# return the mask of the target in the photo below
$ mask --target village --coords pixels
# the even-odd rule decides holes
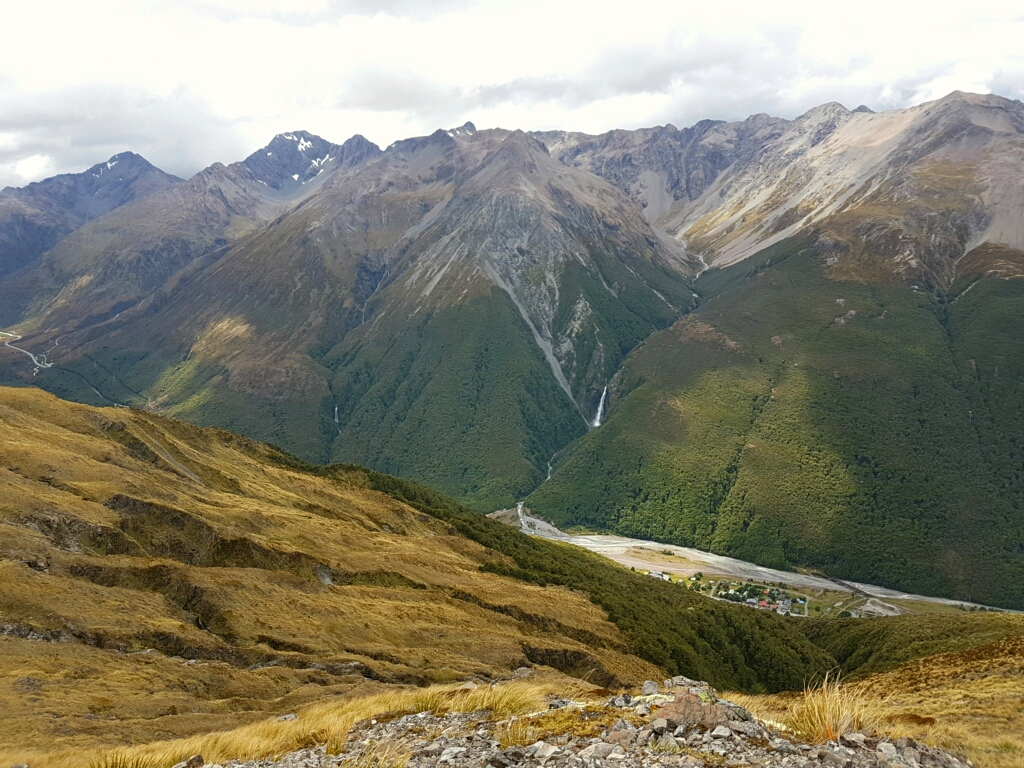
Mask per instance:
[[[844,618],[863,618],[875,616],[897,615],[905,610],[872,597],[838,590],[814,590],[799,592],[791,586],[780,582],[763,582],[707,577],[699,571],[688,577],[659,570],[649,570],[647,574],[653,578],[678,584],[692,591],[702,593],[713,599],[741,604],[753,609],[804,618],[829,616]]]

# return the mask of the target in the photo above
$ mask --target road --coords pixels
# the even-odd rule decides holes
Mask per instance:
[[[22,353],[28,356],[35,367],[33,374],[34,376],[39,370],[52,367],[53,363],[47,362],[47,353],[43,353],[38,356],[20,347],[16,346],[12,343],[19,340],[23,337],[18,334],[0,331],[0,336],[11,337],[5,342],[4,346]],[[56,347],[59,342],[59,338],[52,349]]]

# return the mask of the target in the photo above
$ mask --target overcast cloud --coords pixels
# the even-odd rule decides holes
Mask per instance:
[[[0,35],[0,185],[19,185],[62,172],[77,172],[122,150],[133,150],[170,172],[186,178],[214,161],[236,162],[284,130],[305,129],[339,142],[357,132],[380,144],[473,120],[479,127],[600,131],[672,123],[681,127],[706,118],[736,120],[760,112],[791,118],[826,100],[878,110],[915,105],[958,89],[1024,98],[1024,16],[1017,3],[942,4],[898,3],[593,2],[450,0],[233,0],[34,2],[5,7]]]

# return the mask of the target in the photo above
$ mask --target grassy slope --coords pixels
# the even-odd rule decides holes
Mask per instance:
[[[985,279],[953,304],[916,290],[828,279],[824,263],[805,242],[787,242],[734,267],[707,273],[696,285],[706,298],[698,312],[651,338],[628,359],[616,382],[609,421],[561,456],[556,474],[529,498],[531,508],[558,523],[579,523],[703,548],[774,566],[808,565],[825,569],[832,575],[1011,606],[1024,606],[1024,512],[1021,497],[1019,345],[1024,281]]]
[[[632,683],[670,671],[708,678],[721,686],[775,690],[798,686],[804,677],[834,662],[799,633],[792,621],[706,601],[680,588],[641,577],[589,553],[528,538],[417,485],[350,466],[313,467],[275,449],[219,430],[202,429],[140,412],[69,404],[33,389],[0,389],[0,413],[5,439],[0,445],[0,610],[3,691],[19,703],[21,730],[41,745],[57,737],[69,745],[116,732],[134,740],[181,735],[202,730],[205,712],[221,728],[362,685],[364,674],[386,681],[423,682],[505,674],[529,660],[611,683]],[[161,691],[160,705],[139,698],[139,690]]]
[[[348,466],[315,467],[275,449],[219,430],[203,429],[136,411],[77,406],[32,389],[0,389],[0,535],[0,699],[7,707],[0,748],[53,749],[175,738],[248,723],[327,697],[375,690],[364,677],[419,682],[505,674],[528,660],[607,681],[634,683],[667,670],[708,679],[723,688],[789,690],[834,663],[831,648],[842,650],[847,622],[811,642],[803,633],[810,624],[710,601],[677,586],[641,577],[586,551],[524,536],[425,488],[385,475]],[[869,623],[884,630],[856,641],[879,646],[875,661],[891,656],[905,625],[878,619]],[[974,624],[1004,617],[963,617],[960,636],[988,640],[1021,628]],[[941,637],[917,647],[930,651],[952,647]]]
[[[845,686],[849,701],[858,704],[875,722],[876,730],[892,738],[906,736],[962,754],[982,768],[1018,768],[1024,764],[1024,709],[1020,705],[1024,684],[1024,634],[962,649],[953,650],[908,662],[897,667],[849,681]],[[805,719],[801,713],[803,695],[788,693],[769,696],[729,695],[757,715],[773,721],[798,725]]]

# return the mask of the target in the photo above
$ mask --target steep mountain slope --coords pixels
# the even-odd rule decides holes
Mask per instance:
[[[955,93],[934,103],[878,114],[827,103],[792,121],[756,115],[743,122],[613,132],[597,137],[561,132],[477,131],[472,125],[396,143],[383,152],[357,136],[338,148],[306,134],[285,134],[241,164],[219,167],[88,223],[31,267],[0,281],[0,311],[20,318],[18,347],[49,356],[36,366],[21,352],[0,346],[0,381],[37,384],[68,398],[94,403],[128,403],[278,443],[310,460],[355,462],[432,484],[480,511],[506,506],[530,493],[535,509],[550,516],[708,548],[775,565],[817,566],[840,576],[1013,605],[1024,605],[1018,577],[1022,564],[1020,299],[1024,105],[997,97]]]
[[[194,259],[180,273],[134,307],[124,306],[155,286],[124,279],[104,279],[118,303],[90,283],[80,291],[91,307],[105,307],[108,321],[94,313],[78,335],[74,321],[60,322],[84,301],[61,295],[39,322],[55,327],[30,339],[36,345],[61,334],[59,368],[40,371],[35,381],[63,395],[90,401],[94,389],[110,400],[145,405],[201,423],[224,426],[288,446],[309,458],[354,461],[432,483],[484,509],[511,502],[545,478],[548,459],[593,421],[605,386],[628,351],[654,330],[677,320],[695,301],[685,279],[695,268],[678,246],[654,232],[625,196],[596,176],[560,165],[536,141],[522,133],[464,128],[397,143],[378,158],[336,170],[294,210],[211,257]],[[149,270],[155,279],[197,254],[193,247],[163,270]],[[218,219],[209,235],[223,232],[228,219]],[[179,220],[188,228],[197,219],[190,215]]]
[[[673,126],[592,137],[578,134],[540,134],[562,160],[607,177],[644,205],[647,217],[714,265],[727,265],[801,232],[821,230],[835,241],[836,258],[851,274],[926,284],[946,290],[955,277],[955,264],[968,251],[986,241],[1024,249],[1024,204],[1019,181],[1024,172],[1024,104],[996,96],[955,92],[944,98],[908,109],[875,114],[863,107],[851,112],[838,103],[824,104],[789,122],[759,114],[740,123],[703,123],[679,132]]]
[[[834,663],[788,620],[706,600],[678,586],[639,576],[584,551],[524,536],[419,486],[351,466],[315,467],[245,438],[126,409],[99,409],[67,403],[33,389],[0,389],[0,418],[6,439],[0,445],[0,651],[10,664],[32,664],[33,647],[46,642],[56,655],[86,663],[83,686],[115,667],[134,678],[125,694],[163,682],[171,655],[207,665],[207,685],[174,695],[178,707],[240,712],[270,706],[290,686],[307,686],[294,700],[340,691],[367,676],[384,681],[416,682],[507,675],[522,664],[543,664],[608,685],[639,681],[666,671],[710,676],[721,685],[775,689],[798,687],[804,676]],[[151,663],[139,666],[135,652],[153,648]],[[244,689],[246,701],[226,702],[233,686]],[[73,726],[88,728],[78,713]]]
[[[167,188],[181,180],[156,168],[143,158],[131,152],[123,152],[78,174],[64,174],[18,188],[0,189],[0,278],[18,270],[36,259],[75,229],[96,218],[132,201]]]
[[[727,168],[748,160],[783,132],[787,124],[786,120],[759,113],[739,123],[705,120],[681,130],[670,124],[662,127],[633,130],[616,130],[596,136],[573,132],[553,131],[532,134],[545,143],[552,155],[563,163],[588,170],[610,181],[627,193],[641,205],[647,219],[656,225],[671,211],[699,199]]]
[[[188,180],[121,207],[81,227],[38,260],[0,282],[0,324],[7,325],[30,319],[30,327],[64,334],[118,314],[152,292],[179,269],[263,227],[317,189],[334,169],[348,167],[374,155],[379,149],[357,135],[340,147],[304,132],[283,134],[242,162],[226,166],[215,164]]]
[[[612,383],[608,423],[566,451],[553,477],[527,500],[534,510],[560,523],[581,523],[699,547],[774,566],[813,566],[834,576],[1015,607],[1024,607],[1024,500],[1021,489],[1021,336],[1024,324],[1024,252],[990,246],[973,250],[962,262],[964,272],[944,298],[906,286],[877,286],[845,278],[832,261],[830,246],[808,239],[786,241],[736,266],[704,272],[694,287],[705,298],[698,310],[668,330],[653,335],[626,362]]]

